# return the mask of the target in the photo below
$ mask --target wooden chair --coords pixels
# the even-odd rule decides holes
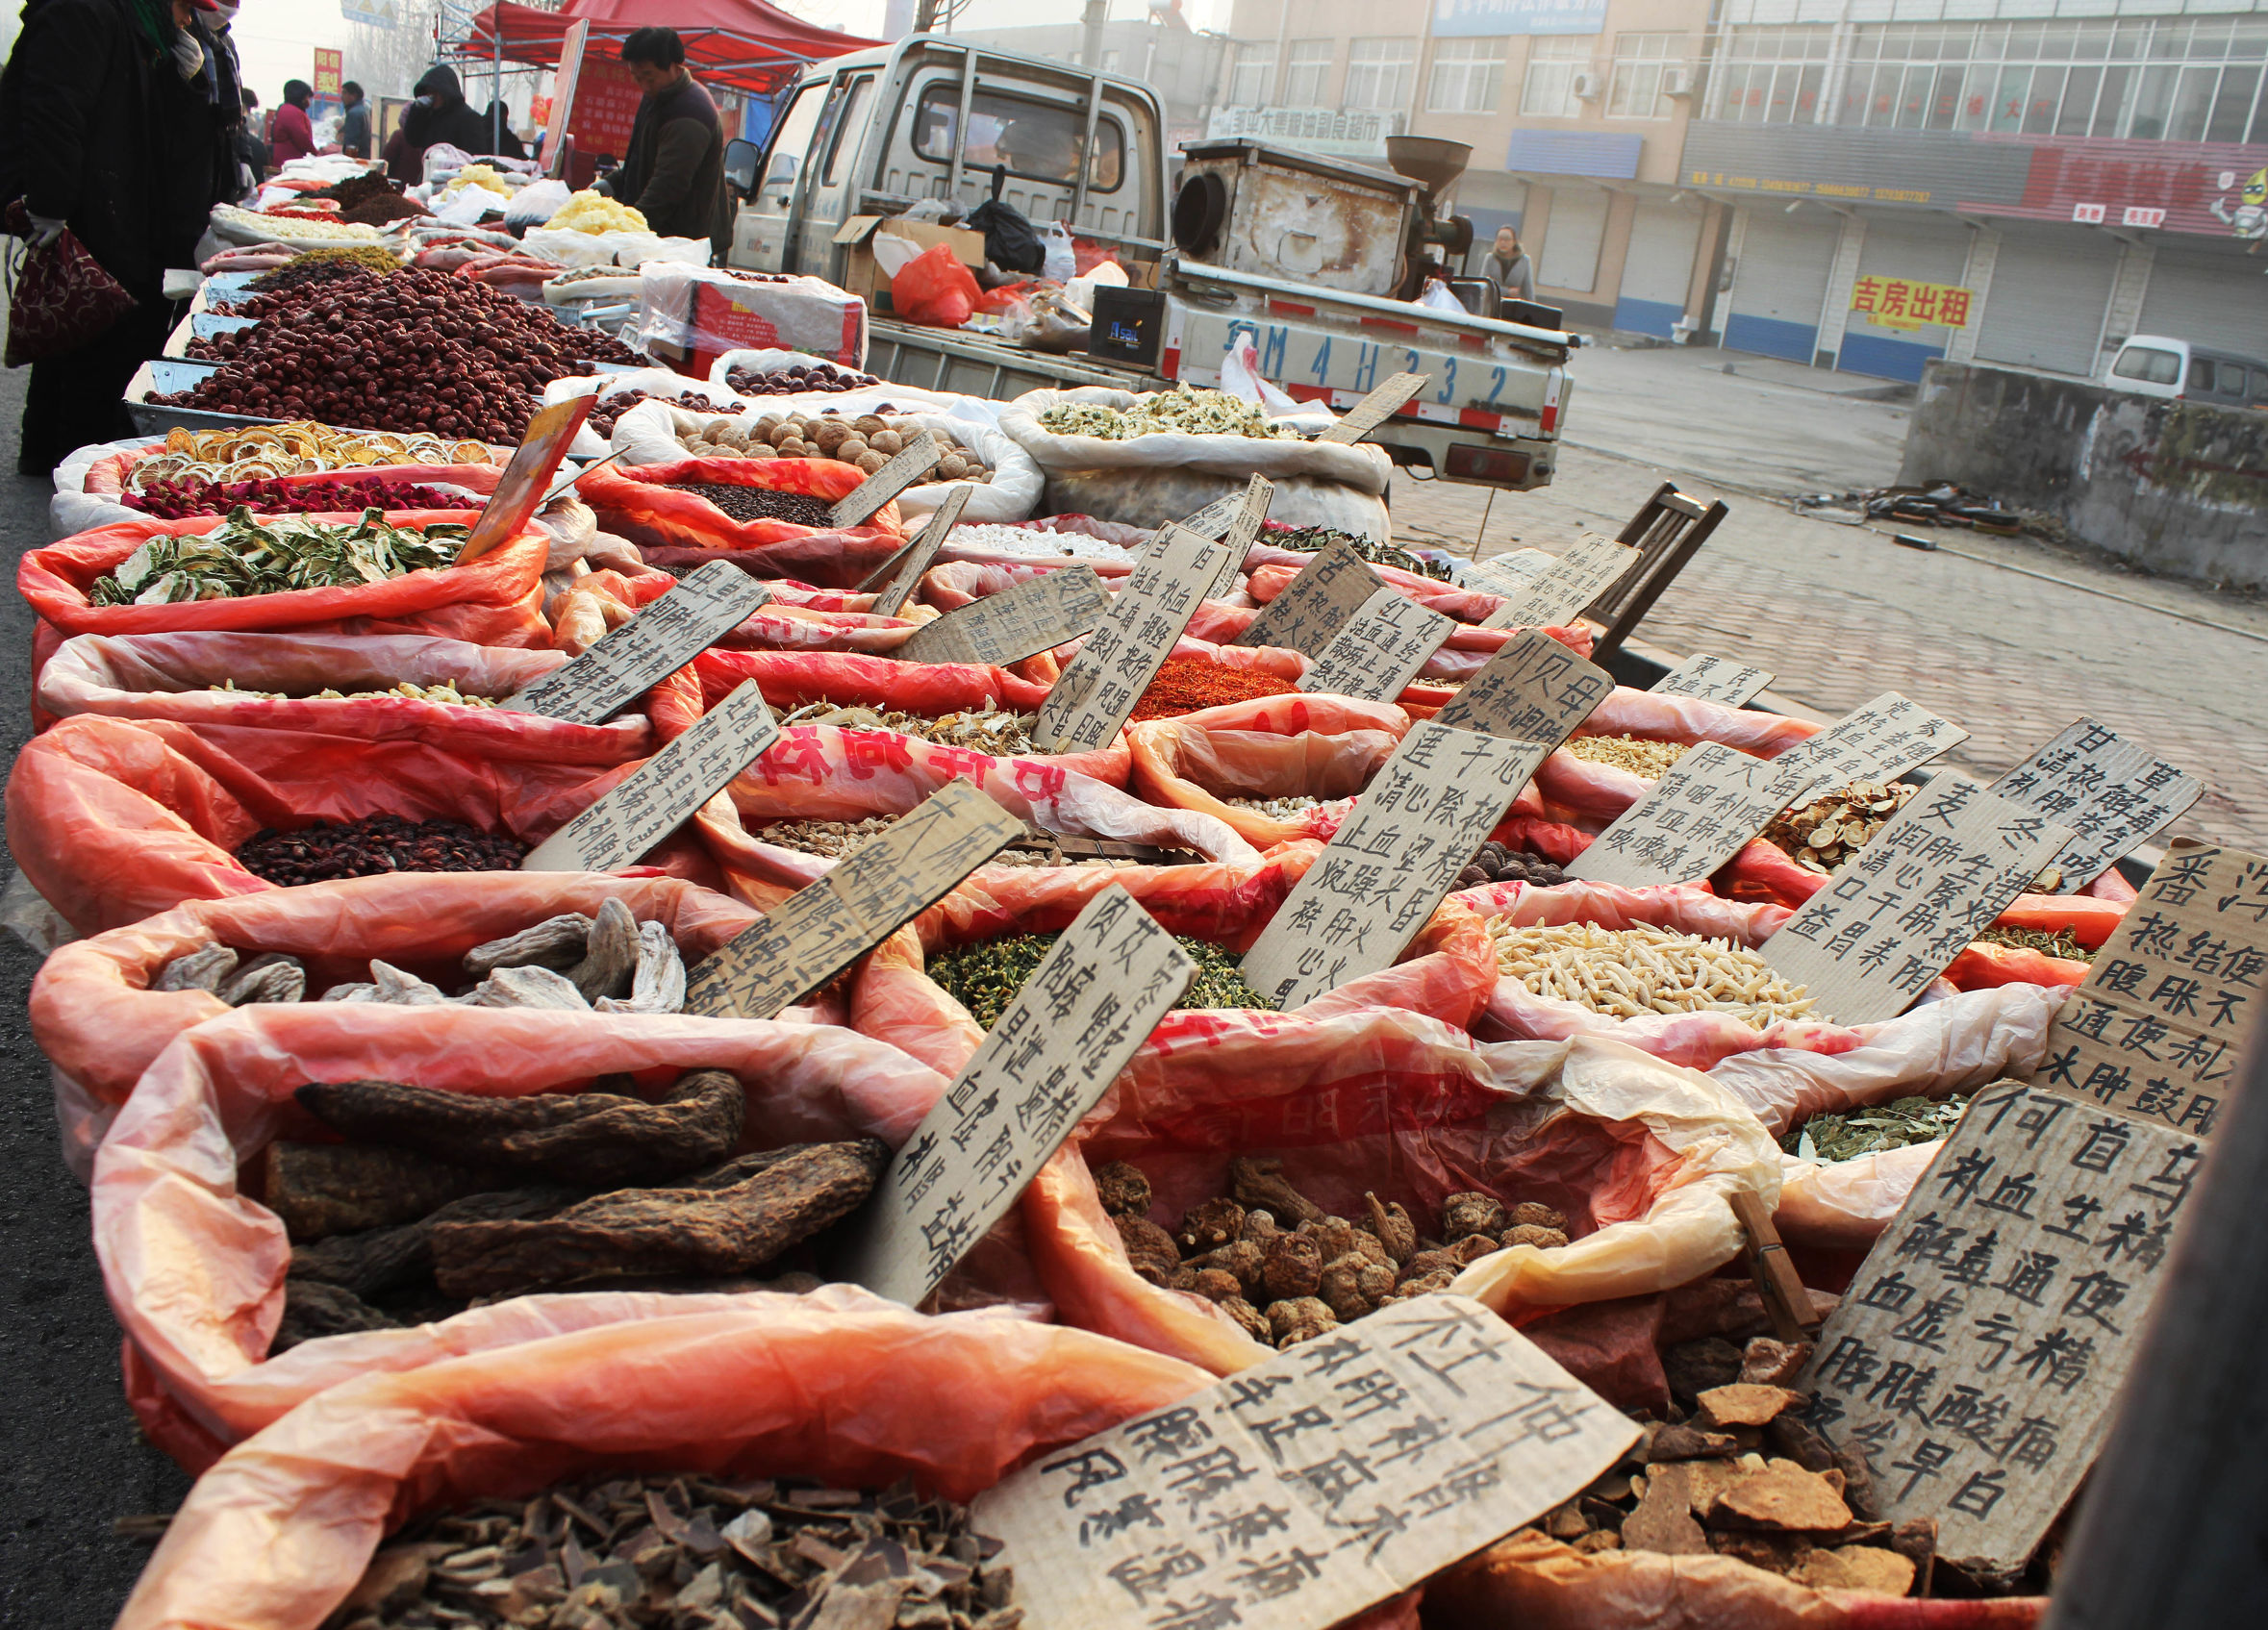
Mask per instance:
[[[1603,663],[1622,644],[1724,518],[1728,507],[1721,500],[1708,504],[1676,489],[1674,482],[1664,482],[1618,535],[1617,541],[1640,548],[1641,558],[1631,570],[1585,608],[1584,615],[1606,629],[1594,647],[1593,661]]]

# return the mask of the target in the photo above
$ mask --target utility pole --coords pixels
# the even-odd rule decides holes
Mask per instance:
[[[1082,15],[1083,39],[1082,48],[1082,65],[1092,71],[1100,71],[1102,64],[1104,27],[1107,19],[1108,0],[1085,0]]]

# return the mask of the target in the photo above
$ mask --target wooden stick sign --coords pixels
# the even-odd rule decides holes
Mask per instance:
[[[1110,593],[1094,568],[1082,563],[1043,573],[1003,592],[984,597],[920,625],[892,655],[900,661],[923,664],[961,663],[1004,665],[1072,640],[1091,630],[1111,607]]]
[[[1504,603],[1482,621],[1483,628],[1544,627],[1564,625],[1618,582],[1640,562],[1640,550],[1600,536],[1586,535],[1556,560],[1509,590]]]
[[[1373,592],[1346,621],[1296,685],[1300,692],[1340,694],[1365,700],[1390,700],[1399,695],[1458,626],[1454,619],[1423,606],[1390,586]]]
[[[537,871],[607,871],[629,865],[681,824],[776,740],[779,733],[757,681],[749,679],[689,729],[532,851],[519,869]]]
[[[2196,803],[2205,790],[2198,781],[2090,717],[2082,716],[1993,784],[1991,790],[2071,828],[2076,838],[2052,863],[2059,875],[2051,891],[2071,893],[2085,886]]]
[[[591,725],[604,721],[652,686],[684,665],[772,598],[772,589],[728,562],[717,561],[701,566],[578,657],[499,704],[499,708]]]
[[[1299,572],[1230,643],[1248,648],[1272,646],[1295,649],[1311,659],[1320,658],[1346,622],[1377,593],[1390,589],[1350,544],[1336,539],[1315,553]]]
[[[944,454],[930,432],[923,431],[908,445],[836,504],[830,514],[830,524],[837,529],[860,525],[937,464]]]
[[[1704,742],[1690,749],[1564,869],[1570,879],[1635,888],[1669,886],[1701,881],[1731,860],[1782,810],[1801,802],[1818,783],[1816,771],[1751,757],[1722,743]]]
[[[1543,745],[1554,751],[1612,692],[1615,684],[1610,674],[1538,629],[1517,632],[1435,716],[1438,723]]]
[[[949,538],[975,489],[969,483],[955,484],[914,539],[880,569],[889,575],[889,581],[878,592],[870,612],[877,616],[896,617]]]
[[[1023,836],[1023,824],[967,780],[955,778],[886,831],[837,861],[825,875],[790,897],[690,971],[686,1011],[708,1016],[768,1019],[838,973],[943,896],[1001,848]]]
[[[1414,372],[1397,372],[1346,412],[1335,425],[1316,439],[1322,443],[1346,445],[1358,442],[1408,404],[1429,380],[1429,374]]]
[[[458,566],[470,564],[518,536],[542,504],[552,479],[574,438],[588,418],[596,399],[594,392],[572,397],[540,411],[531,417],[529,427],[456,557]]]
[[[1209,539],[1221,540],[1230,551],[1222,571],[1206,591],[1205,598],[1220,599],[1236,588],[1244,561],[1272,502],[1273,487],[1264,476],[1253,474],[1243,493],[1232,493],[1211,503],[1177,523],[1180,528]]]
[[[1114,739],[1196,614],[1203,586],[1217,576],[1223,546],[1171,525],[1139,560],[1111,607],[1070,664],[1043,704],[1033,735],[1035,745],[1047,753],[1104,747]]]
[[[1827,729],[1781,752],[1773,762],[1785,770],[1803,766],[1831,788],[1858,782],[1891,780],[1958,745],[1970,733],[1893,690],[1880,693]]]
[[[1775,676],[1771,671],[1731,662],[1708,653],[1695,653],[1651,687],[1651,693],[1709,700],[1732,707],[1741,707],[1769,687]]]
[[[1187,991],[1197,965],[1123,889],[1112,884],[1087,904],[1036,969],[959,1075],[894,1159],[861,1215],[857,1237],[846,1252],[843,1276],[904,1305],[920,1307],[974,1243],[998,1220]]]

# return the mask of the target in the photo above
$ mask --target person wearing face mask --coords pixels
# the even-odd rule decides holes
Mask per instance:
[[[315,149],[312,123],[308,110],[313,100],[313,88],[308,83],[293,78],[284,85],[282,105],[276,110],[269,131],[269,142],[275,163],[280,165],[292,160],[312,156]]]
[[[66,229],[137,303],[110,328],[70,352],[34,363],[19,445],[18,470],[44,475],[71,449],[131,434],[121,396],[137,366],[161,351],[172,317],[162,288],[167,268],[194,266],[194,251],[212,205],[233,194],[238,180],[233,138],[242,112],[237,64],[213,0],[26,0],[21,33],[0,77],[0,204],[20,202],[29,222],[24,235],[32,245],[51,244]]]
[[[458,76],[444,63],[430,68],[415,85],[415,100],[404,110],[398,128],[384,151],[391,177],[414,186],[423,182],[423,155],[428,147],[444,142],[473,156],[491,152],[493,138],[490,121],[466,104]]]

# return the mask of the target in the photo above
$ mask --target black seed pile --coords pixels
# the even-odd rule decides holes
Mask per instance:
[[[485,834],[460,823],[442,820],[414,821],[393,815],[376,815],[347,823],[319,822],[292,832],[262,831],[235,851],[237,860],[256,876],[286,886],[407,871],[440,872],[517,869],[528,851],[525,844],[508,836]]]
[[[718,483],[669,483],[670,489],[696,494],[735,520],[779,519],[819,529],[831,528],[833,504],[809,494]]]

